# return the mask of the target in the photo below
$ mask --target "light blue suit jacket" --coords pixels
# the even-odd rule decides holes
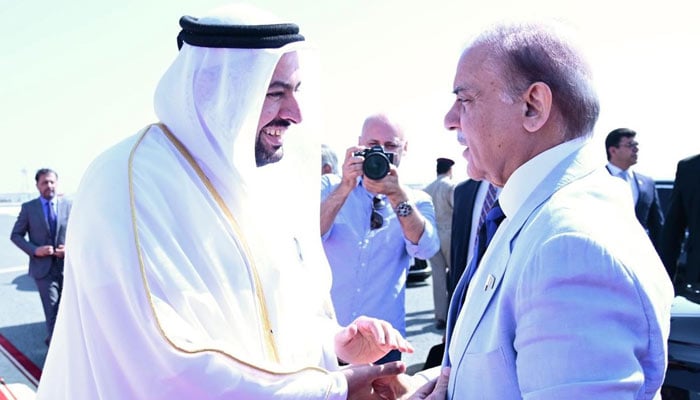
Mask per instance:
[[[673,291],[668,277],[649,239],[635,217],[626,188],[606,172],[589,149],[574,152],[553,168],[544,180],[540,182],[515,215],[508,215],[482,259],[470,299],[463,309],[455,331],[459,296],[454,295],[448,318],[448,348],[444,362],[452,365],[448,394],[450,399],[646,399],[659,398],[658,392],[664,378]],[[456,293],[466,284],[461,280]]]

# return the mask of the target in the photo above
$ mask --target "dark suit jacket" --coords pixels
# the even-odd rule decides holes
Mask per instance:
[[[69,200],[56,197],[57,224],[56,237],[51,239],[49,226],[44,211],[41,200],[37,198],[22,204],[20,212],[11,234],[11,241],[29,256],[29,275],[37,280],[46,276],[49,272],[53,263],[61,267],[63,266],[63,260],[55,257],[37,257],[33,255],[37,247],[48,245],[58,246],[65,243],[66,228],[72,204]]]
[[[691,282],[700,283],[700,154],[685,159],[678,162],[674,186],[663,229],[661,240],[661,257],[669,274],[673,279],[678,267],[679,276],[677,278],[678,283]],[[685,266],[677,266],[681,247],[684,240],[686,229],[688,230],[688,236],[685,244],[686,260]]]
[[[454,195],[454,202],[452,222],[451,243],[450,260],[451,258],[451,268],[448,274],[448,280],[447,285],[450,298],[458,282],[466,267],[470,233],[471,233],[472,215],[476,197],[481,181],[477,181],[469,179],[455,186]]]
[[[466,266],[474,205],[475,201],[481,182],[470,179],[458,184],[454,189],[450,255],[450,269],[447,275],[447,281],[448,299],[451,299],[458,282],[465,270]],[[430,368],[441,364],[445,348],[445,343],[443,342],[436,345],[431,348],[424,364],[424,369]]]
[[[664,222],[663,214],[660,206],[659,197],[656,189],[654,180],[650,177],[634,172],[633,173],[639,192],[639,196],[635,207],[635,211],[637,218],[643,226],[648,232],[649,236],[658,252],[660,247],[660,240],[661,232]]]

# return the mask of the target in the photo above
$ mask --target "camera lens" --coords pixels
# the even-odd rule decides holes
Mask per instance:
[[[381,153],[372,153],[367,155],[363,163],[363,172],[366,177],[374,180],[378,180],[383,178],[389,173],[390,169],[390,162],[386,156],[383,152]]]

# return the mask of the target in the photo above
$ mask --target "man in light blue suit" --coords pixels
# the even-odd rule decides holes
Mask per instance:
[[[456,100],[444,119],[447,128],[458,132],[471,179],[487,180],[502,188],[498,203],[505,216],[473,275],[465,272],[456,289],[448,312],[447,345],[441,377],[429,370],[418,374],[430,381],[415,394],[419,398],[480,399],[657,399],[664,378],[673,290],[660,260],[629,204],[632,200],[627,186],[601,168],[595,150],[587,144],[600,110],[588,68],[579,52],[554,29],[541,24],[497,25],[476,38],[460,56],[453,87]],[[398,378],[402,385],[391,387],[398,395],[417,385],[420,377]]]

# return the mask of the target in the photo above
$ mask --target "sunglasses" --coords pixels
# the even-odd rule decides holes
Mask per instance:
[[[371,231],[382,227],[384,221],[382,215],[377,210],[384,208],[384,204],[382,199],[376,196],[373,199],[372,211],[370,221],[370,225]]]

